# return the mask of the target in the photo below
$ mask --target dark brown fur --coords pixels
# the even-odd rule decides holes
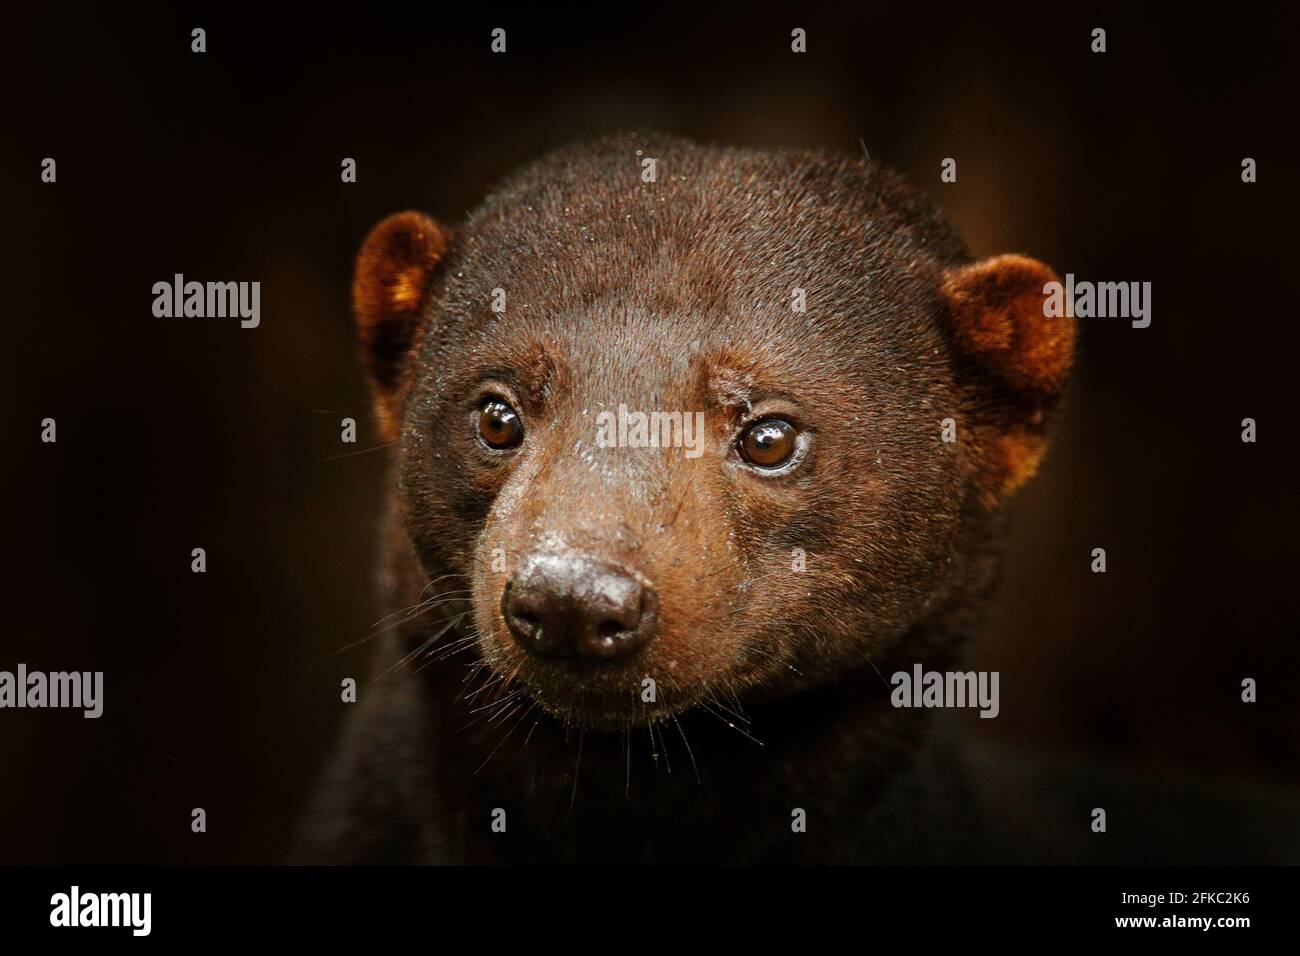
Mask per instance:
[[[1042,317],[1046,266],[1014,255],[972,265],[958,238],[920,194],[877,165],[811,154],[705,149],[677,139],[624,137],[561,151],[518,173],[452,234],[420,213],[391,218],[376,228],[359,258],[355,302],[382,425],[398,443],[384,550],[386,611],[405,614],[401,628],[379,639],[377,683],[366,686],[311,828],[307,858],[364,861],[923,861],[996,859],[1001,838],[933,711],[892,709],[887,678],[894,669],[951,667],[977,627],[996,572],[995,544],[1004,499],[1034,472],[1072,358],[1073,320]],[[507,635],[499,610],[503,586],[522,556],[540,548],[583,550],[634,567],[658,588],[662,633],[631,663],[594,666],[529,658]],[[594,414],[622,403],[644,410],[706,410],[708,451],[693,461],[676,450],[596,449]],[[757,477],[729,457],[737,426],[749,408],[781,413],[813,437],[801,468],[784,478]],[[528,428],[517,455],[488,454],[471,427],[484,380],[510,395]],[[658,160],[659,182],[640,182],[641,157]],[[640,702],[642,677],[657,679],[658,703]],[[791,312],[793,288],[807,289],[808,312]],[[495,287],[509,295],[504,315],[488,309]],[[940,441],[942,419],[957,421],[958,442]],[[808,833],[791,832],[794,809],[808,812]],[[493,809],[507,811],[507,833],[491,831]],[[791,571],[793,549],[807,552],[807,571]]]

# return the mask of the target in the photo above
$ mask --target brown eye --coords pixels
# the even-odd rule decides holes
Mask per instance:
[[[487,399],[481,407],[479,414],[478,431],[480,439],[489,447],[495,449],[508,449],[516,447],[522,442],[524,431],[522,423],[518,415],[510,405],[498,399]]]
[[[792,456],[796,448],[797,431],[790,423],[780,419],[768,419],[748,427],[741,436],[739,444],[740,453],[747,462],[761,468],[775,468],[787,462]]]

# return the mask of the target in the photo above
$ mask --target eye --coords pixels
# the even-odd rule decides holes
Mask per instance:
[[[749,426],[740,437],[738,446],[742,459],[759,468],[771,469],[779,467],[790,459],[796,450],[797,430],[788,422],[781,419],[768,419]]]
[[[497,398],[486,398],[480,408],[478,422],[478,432],[480,440],[490,448],[501,450],[515,448],[523,441],[524,429],[518,413],[507,403]]]

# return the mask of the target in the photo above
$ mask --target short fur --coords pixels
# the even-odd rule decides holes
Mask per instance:
[[[934,711],[893,709],[886,675],[914,664],[950,669],[978,627],[993,583],[1002,503],[1037,467],[1072,358],[1074,320],[1043,317],[1043,288],[1052,270],[1018,255],[972,264],[959,239],[923,195],[872,162],[807,153],[704,148],[676,138],[627,136],[558,151],[512,177],[453,233],[419,213],[403,213],[378,225],[359,256],[355,303],[382,426],[398,442],[384,545],[385,610],[400,626],[378,639],[377,683],[367,684],[309,828],[304,858],[340,861],[841,862],[989,860],[1008,855],[1008,844]],[[532,659],[510,639],[499,612],[503,586],[525,555],[539,550],[588,552],[635,568],[658,588],[662,633],[632,663],[591,666]],[[594,415],[618,407],[706,411],[706,454],[596,448]],[[762,410],[779,413],[812,437],[801,467],[782,479],[754,475],[733,456],[738,423]],[[485,381],[510,395],[528,430],[517,454],[492,454],[476,440],[472,425]],[[641,703],[643,677],[656,678],[658,702]],[[657,160],[658,182],[641,182],[642,158]],[[807,312],[791,311],[793,289],[807,290]],[[807,811],[807,833],[791,832],[794,810]],[[956,421],[957,442],[940,439],[946,418]],[[508,294],[504,313],[490,310],[496,288]],[[495,809],[506,811],[506,833],[491,829]],[[806,571],[790,570],[796,548],[806,553]]]

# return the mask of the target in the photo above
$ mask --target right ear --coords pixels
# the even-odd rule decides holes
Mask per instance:
[[[1073,359],[1076,321],[1069,315],[1055,316],[1045,310],[1046,287],[1058,278],[1047,265],[1020,255],[1000,255],[947,272],[939,290],[946,303],[946,317],[958,350],[995,383],[1002,400],[992,403],[980,428],[975,483],[982,501],[993,507],[1034,474],[1047,445],[1047,418],[1062,394]],[[1000,407],[1001,415],[991,415],[992,407]]]
[[[410,211],[390,215],[371,230],[358,255],[353,286],[353,303],[364,362],[369,376],[380,431],[389,442],[396,439],[398,432],[398,414],[406,383],[406,362],[419,327],[432,277],[449,250],[452,232],[422,213]]]

